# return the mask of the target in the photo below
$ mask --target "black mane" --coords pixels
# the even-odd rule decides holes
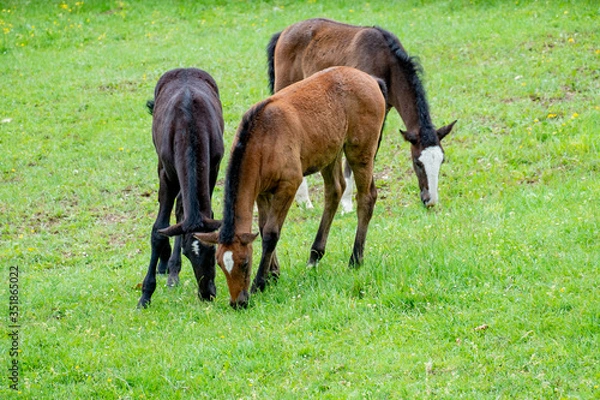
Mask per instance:
[[[224,194],[224,200],[223,223],[220,231],[219,242],[225,244],[231,244],[235,236],[235,209],[239,188],[241,168],[242,161],[246,151],[246,147],[255,125],[258,116],[270,101],[268,99],[259,103],[249,110],[244,116],[240,124],[237,143],[232,150],[226,175]]]
[[[274,62],[274,56],[276,45],[282,32],[278,32],[272,36],[267,47],[268,70],[269,84],[269,89],[271,94],[275,93],[274,92],[275,71]]]
[[[423,74],[423,69],[416,57],[410,57],[402,48],[399,39],[390,32],[376,26],[373,28],[378,30],[383,36],[386,43],[398,61],[398,65],[404,73],[408,83],[414,92],[419,122],[421,128],[419,134],[423,148],[438,144],[439,140],[430,116],[429,106],[427,100],[425,89],[421,81],[421,77]]]

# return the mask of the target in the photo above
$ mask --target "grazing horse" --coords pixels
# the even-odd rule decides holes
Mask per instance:
[[[418,179],[421,200],[427,208],[436,204],[438,200],[438,177],[441,164],[444,159],[444,153],[440,142],[452,129],[455,122],[436,130],[431,120],[426,94],[420,78],[422,70],[416,59],[408,55],[395,35],[378,27],[365,27],[349,25],[325,19],[317,18],[299,22],[272,36],[267,48],[269,81],[271,93],[276,92],[325,68],[338,65],[350,66],[359,69],[383,80],[386,84],[388,91],[388,112],[390,107],[395,108],[400,115],[406,127],[406,131],[399,130],[411,146],[413,166]],[[343,211],[352,211],[351,197],[352,181],[348,179],[348,185],[342,201]],[[305,180],[296,198],[299,203],[304,203],[311,207]]]
[[[201,299],[210,300],[216,296],[215,279],[215,247],[202,244],[192,237],[194,232],[212,232],[219,227],[212,222],[211,199],[224,150],[223,139],[224,122],[217,84],[209,74],[197,68],[168,70],[159,80],[155,88],[154,101],[149,101],[148,106],[153,116],[152,135],[158,158],[159,192],[159,211],[151,233],[152,252],[147,274],[143,282],[142,294],[137,307],[147,307],[156,288],[156,267],[160,260],[159,272],[169,269],[168,286],[178,283],[181,264],[180,248],[191,262],[198,285],[198,294]],[[177,224],[169,226],[170,215],[176,199]],[[177,236],[173,255],[169,243],[169,236]]]
[[[237,131],[226,174],[223,224],[219,232],[199,233],[194,236],[203,242],[217,244],[217,262],[225,274],[230,294],[230,304],[235,308],[247,306],[252,262],[252,243],[258,234],[251,233],[253,217],[253,203],[257,202],[259,231],[262,238],[262,256],[252,287],[252,292],[264,289],[269,278],[277,279],[280,269],[275,250],[285,218],[304,176],[320,171],[324,179],[325,203],[320,225],[310,252],[309,265],[314,265],[323,257],[330,227],[345,186],[342,168],[342,158],[344,154],[356,178],[358,222],[353,251],[349,262],[350,266],[359,265],[362,261],[368,225],[372,215],[377,195],[373,177],[373,164],[378,148],[385,115],[385,83],[351,67],[332,67],[292,85],[253,106],[244,116]]]

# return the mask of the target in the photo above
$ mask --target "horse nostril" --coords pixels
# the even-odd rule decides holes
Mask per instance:
[[[230,306],[235,309],[243,309],[247,308],[249,296],[247,291],[242,291],[238,296],[236,300],[235,301],[231,300],[230,301]]]
[[[241,309],[246,309],[248,304],[248,302],[247,301],[243,302],[238,302],[230,301],[230,306],[234,309],[236,310]]]
[[[247,304],[241,304],[230,300],[230,306],[234,309],[236,310],[246,308],[247,306]]]
[[[431,206],[430,205],[431,198],[428,192],[429,191],[423,191],[421,194],[421,200],[423,204],[427,207]],[[432,203],[431,205],[433,205]]]

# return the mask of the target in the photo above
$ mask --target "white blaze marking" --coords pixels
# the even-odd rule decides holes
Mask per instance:
[[[223,255],[223,260],[225,267],[226,271],[230,274],[232,270],[234,265],[233,256],[231,251],[226,251]]]
[[[199,256],[200,250],[199,246],[199,242],[195,240],[195,241],[192,242],[192,249],[193,253],[197,256]]]
[[[438,179],[440,168],[444,158],[443,152],[439,146],[427,147],[422,151],[419,160],[423,165],[427,176],[430,198],[430,200],[427,205],[433,205],[437,203],[438,199]]]

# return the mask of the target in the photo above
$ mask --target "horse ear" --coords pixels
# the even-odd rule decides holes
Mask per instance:
[[[254,234],[250,233],[242,233],[244,234],[237,235],[240,240],[241,244],[245,246],[251,243],[257,238],[258,234],[259,233]]]
[[[450,124],[440,128],[437,130],[437,134],[440,141],[447,135],[450,133],[454,125],[457,121],[456,119],[455,121]]]
[[[221,227],[222,223],[222,220],[216,220],[208,218],[203,218],[203,225],[204,229],[208,232],[212,232],[217,230]]]
[[[412,132],[404,131],[401,129],[400,128],[400,132],[406,141],[410,142],[411,144],[416,145],[418,144],[418,136],[417,134]]]
[[[158,230],[158,233],[170,237],[181,235],[184,233],[182,223],[178,223],[176,224],[163,229]]]
[[[213,231],[214,232],[202,233],[193,233],[193,236],[203,244],[208,246],[215,245],[218,243],[219,232]]]

